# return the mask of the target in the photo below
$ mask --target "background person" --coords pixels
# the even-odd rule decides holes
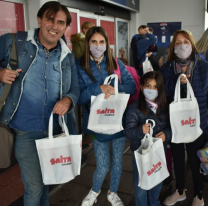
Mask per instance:
[[[208,61],[208,29],[206,29],[206,30],[198,42],[196,42],[196,47],[198,51],[199,52],[202,59]]]
[[[75,58],[76,60],[80,58],[83,55],[84,49],[85,36],[87,32],[91,27],[95,26],[94,23],[93,23],[89,21],[82,23],[81,28],[82,32],[77,34],[71,35],[71,39],[70,39],[72,43],[72,50],[75,56]]]
[[[157,41],[156,37],[148,32],[150,31],[146,25],[141,25],[138,29],[139,34],[137,34],[132,37],[131,44],[131,48],[133,56],[134,64],[138,74],[141,77],[143,74],[143,69],[142,64],[145,60],[147,56],[148,57],[152,55],[152,52],[148,52],[148,50],[149,46],[154,45]]]

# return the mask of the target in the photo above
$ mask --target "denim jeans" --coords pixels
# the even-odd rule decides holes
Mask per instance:
[[[138,181],[139,177],[138,171],[135,159],[135,157],[133,154],[133,161],[132,159],[133,164],[134,174],[134,182],[135,194],[135,198],[136,206],[159,206],[161,205],[159,199],[159,195],[162,188],[162,183],[159,184],[150,190],[145,190],[141,189],[138,185]]]
[[[98,192],[100,190],[107,173],[108,173],[110,165],[109,143],[110,142],[100,142],[96,140],[92,140],[96,161],[96,169],[93,176],[93,185],[92,189],[94,192]],[[126,140],[126,137],[120,137],[122,138],[118,138],[111,141],[112,143],[112,152],[111,150],[112,155],[111,174],[110,191],[113,192],[117,192],[119,184],[122,171],[123,153]]]
[[[22,180],[25,186],[24,193],[24,206],[49,206],[49,202],[48,191],[49,186],[43,184],[41,170],[35,142],[35,140],[44,138],[48,136],[48,132],[46,131],[27,132],[15,129],[13,129],[15,136],[14,152],[17,159],[20,167]],[[53,134],[57,134],[61,133],[61,129],[62,128],[59,127],[55,128]]]

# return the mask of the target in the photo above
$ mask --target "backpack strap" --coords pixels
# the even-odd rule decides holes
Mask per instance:
[[[114,73],[118,75],[119,81],[121,83],[122,83],[121,78],[121,73],[118,61],[118,59],[116,56],[115,60],[117,65],[117,69],[113,71],[115,72]]]
[[[21,52],[26,41],[27,40],[28,32],[23,31],[19,31],[17,32],[16,41],[16,47],[18,57]]]

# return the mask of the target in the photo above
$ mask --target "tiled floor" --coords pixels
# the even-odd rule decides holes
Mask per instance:
[[[92,187],[92,181],[93,173],[95,169],[96,165],[94,153],[91,153],[88,160],[86,165],[81,169],[81,175],[78,176],[73,180],[66,184],[57,186],[50,192],[50,206],[80,206],[83,199]],[[7,206],[17,198],[23,194],[23,185],[20,178],[20,171],[18,166],[16,166],[8,171],[8,172],[0,174],[0,206]],[[123,170],[119,187],[118,194],[125,204],[125,206],[135,206],[134,195],[133,179],[132,158],[132,153],[129,147],[130,142],[126,141],[125,152],[123,159]],[[186,180],[187,198],[185,201],[175,204],[175,206],[191,206],[193,198],[193,186],[190,169],[187,164],[186,171]],[[106,196],[109,188],[110,182],[110,173],[108,173],[105,180],[103,184],[101,193],[98,197],[98,201],[94,206],[110,206],[110,204],[107,200]],[[173,173],[173,179],[171,184],[172,188],[170,189],[165,186],[162,189],[160,197],[161,203],[162,203],[164,199],[175,191],[175,179]],[[208,206],[208,183],[205,182],[204,187],[204,198],[206,203],[205,206]],[[23,206],[23,202],[22,198],[11,205],[13,206]]]
[[[83,199],[89,191],[92,185],[92,178],[96,163],[95,162],[95,158],[93,153],[89,159],[88,164],[81,170],[81,175],[76,177],[73,181],[69,182],[50,198],[50,206],[80,206]],[[124,155],[123,170],[119,187],[118,194],[125,204],[125,206],[135,206],[133,180],[132,157],[132,153],[129,149]],[[175,204],[175,206],[191,206],[193,198],[193,184],[191,178],[191,173],[189,168],[187,164],[186,171],[186,180],[187,198],[185,201]],[[98,197],[98,201],[94,206],[111,206],[107,201],[106,196],[108,188],[109,190],[110,178],[110,174],[108,174],[103,184],[101,193]],[[160,197],[161,206],[164,199],[175,191],[175,178],[173,173],[173,179],[171,183],[172,188],[168,188],[165,186],[163,186]],[[207,203],[205,206],[208,206],[208,194],[207,196],[208,188],[208,183],[205,183],[204,192],[204,198]],[[126,147],[127,149],[130,143],[127,140]]]
[[[22,195],[24,191],[24,186],[21,180],[21,176],[20,169],[18,165],[16,165],[7,171],[1,174],[0,177],[0,206],[7,206],[9,205]]]

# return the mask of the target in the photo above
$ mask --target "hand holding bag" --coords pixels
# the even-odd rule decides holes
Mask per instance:
[[[200,127],[200,116],[198,103],[195,96],[192,88],[187,78],[187,98],[182,98],[181,100],[180,93],[180,76],[185,74],[181,74],[178,79],[176,85],[175,90],[174,101],[169,105],[170,111],[170,121],[172,132],[172,140],[170,140],[174,143],[187,143],[195,141],[202,133],[202,131]]]
[[[148,138],[143,138],[141,141],[141,145],[138,150],[139,153],[144,155],[145,154],[149,152],[153,144],[153,142],[152,138],[150,138],[146,137]],[[152,121],[153,125],[151,126],[150,127],[150,135],[151,137],[153,133],[153,129],[155,126],[155,121],[147,119],[146,122],[147,125],[149,121]]]
[[[53,112],[50,117],[49,124],[49,138],[47,138],[36,140],[36,145],[41,167],[43,183],[46,185],[55,184],[60,184],[65,183],[73,179],[80,174],[81,162],[82,135],[69,135],[68,129],[65,123],[63,115],[62,117],[64,129],[64,133],[57,135],[53,137],[53,127],[52,129],[53,121]]]
[[[134,152],[135,157],[138,171],[139,175],[139,179],[138,186],[145,190],[149,190],[151,189],[160,183],[169,176],[169,173],[167,167],[164,149],[163,143],[161,138],[154,138],[152,137],[153,131],[153,126],[150,126],[150,133],[145,134],[144,138],[141,142],[141,146],[135,151]],[[146,123],[148,123],[148,121],[152,121],[154,125],[155,124],[154,120],[148,119]],[[146,148],[146,149],[145,153],[141,152],[141,151]],[[149,145],[145,145],[147,140]]]
[[[118,77],[116,74],[112,74],[105,79],[104,84],[104,85],[109,84],[112,79],[115,78],[114,84],[115,94],[116,95],[111,95],[108,99],[104,99],[105,94],[103,93],[102,93],[97,96],[91,96],[91,105],[89,119],[88,125],[88,129],[98,133],[107,134],[114,134],[123,130],[122,124],[122,120],[124,112],[126,108],[130,95],[128,94],[122,93],[118,93]]]
[[[148,57],[146,57],[146,59],[143,63],[143,75],[146,73],[150,71],[154,71],[150,61],[149,62]]]

